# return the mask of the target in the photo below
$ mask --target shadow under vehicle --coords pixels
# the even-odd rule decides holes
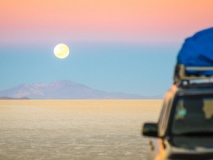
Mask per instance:
[[[165,95],[163,105],[160,116],[158,122],[154,123],[144,123],[142,130],[142,135],[150,138],[148,160],[213,160],[213,77],[199,76],[189,76],[185,75],[185,70],[213,70],[213,68],[209,67],[202,68],[198,67],[186,67],[183,65],[177,65],[175,70],[174,83],[171,87],[169,91]]]

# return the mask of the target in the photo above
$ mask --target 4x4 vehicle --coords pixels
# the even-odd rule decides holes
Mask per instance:
[[[212,70],[213,68],[195,68],[189,67],[187,68],[182,65],[175,69],[174,83],[170,89],[165,95],[162,110],[158,122],[154,123],[144,123],[142,130],[142,135],[150,137],[150,149],[148,157],[148,160],[213,160],[213,84],[212,77],[198,76],[189,76],[191,77],[185,75],[185,70],[191,70],[195,69],[200,70]]]

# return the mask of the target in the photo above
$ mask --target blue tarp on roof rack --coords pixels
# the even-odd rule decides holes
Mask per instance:
[[[181,49],[178,54],[177,60],[177,64],[182,64],[187,67],[213,67],[213,26],[212,28],[206,29],[196,33],[196,34],[191,37],[187,38],[184,43]],[[204,75],[213,75],[213,71],[187,71],[186,75],[187,74]]]

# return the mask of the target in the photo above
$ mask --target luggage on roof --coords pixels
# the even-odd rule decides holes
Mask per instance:
[[[183,44],[182,47],[179,52],[177,58],[177,62],[174,73],[174,83],[178,83],[183,80],[200,79],[202,79],[213,78],[213,27],[211,28],[200,31],[196,33],[191,37],[187,38]]]
[[[187,38],[182,46],[182,47],[179,52],[177,58],[177,65],[182,65],[186,67],[187,68],[192,68],[184,71],[186,75],[207,76],[213,76],[213,69],[209,69],[213,67],[213,26],[212,28],[206,29],[199,32],[198,32],[191,37]],[[197,68],[198,70],[195,69]]]

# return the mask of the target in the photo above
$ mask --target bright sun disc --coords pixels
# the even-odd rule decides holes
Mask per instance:
[[[62,59],[66,58],[69,54],[69,47],[67,45],[63,44],[59,44],[57,45],[56,45],[54,49],[54,53],[57,58]]]

